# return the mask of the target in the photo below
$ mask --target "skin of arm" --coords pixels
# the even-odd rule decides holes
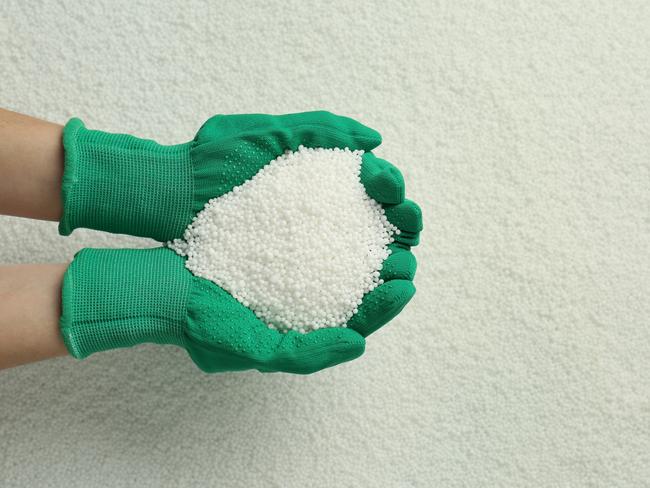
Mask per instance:
[[[59,319],[61,311],[60,299],[62,279],[68,264],[27,264],[19,265],[0,266],[0,369],[68,354],[59,330]]]
[[[64,156],[62,140],[63,126],[6,110],[0,108],[0,214],[46,220],[59,221],[62,213],[61,184],[64,166]]]
[[[0,108],[0,214],[39,219],[59,221],[62,211],[60,192],[64,163],[62,139],[62,126]],[[21,265],[0,266],[0,369],[67,354],[59,329],[61,282],[68,264],[29,264]]]

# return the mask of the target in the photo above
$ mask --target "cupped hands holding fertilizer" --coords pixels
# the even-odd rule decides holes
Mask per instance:
[[[64,214],[59,225],[62,235],[80,227],[150,237],[168,244],[156,249],[84,249],[77,254],[64,277],[61,329],[68,350],[79,359],[102,350],[148,342],[182,345],[201,369],[208,372],[249,369],[309,373],[355,358],[363,353],[366,337],[397,315],[415,293],[412,282],[417,262],[409,248],[418,244],[422,223],[420,208],[404,197],[404,181],[398,169],[369,152],[381,142],[379,134],[353,120],[323,111],[277,116],[259,114],[216,116],[208,120],[190,143],[168,146],[126,135],[87,130],[79,119],[72,119],[64,128],[65,168],[63,186]]]

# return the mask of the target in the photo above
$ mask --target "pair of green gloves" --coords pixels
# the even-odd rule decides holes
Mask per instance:
[[[422,223],[420,208],[404,197],[404,181],[398,169],[369,152],[382,142],[379,133],[351,119],[322,111],[284,115],[217,115],[205,122],[191,142],[169,146],[127,135],[88,130],[79,119],[71,119],[64,128],[65,169],[62,185],[64,211],[58,229],[63,236],[80,227],[152,238],[163,242],[179,238],[208,200],[224,194],[252,177],[257,171],[287,150],[296,150],[298,146],[365,150],[360,177],[369,195],[384,206],[388,219],[401,230],[380,273],[385,282],[367,295],[346,328],[320,329],[306,334],[278,332],[267,327],[256,315],[213,282],[194,276],[185,267],[185,259],[166,247],[150,249],[82,249],[75,257],[63,278],[60,328],[69,353],[80,359],[99,351],[145,343],[174,344],[185,348],[198,367],[207,372],[255,369],[265,372],[311,373],[360,356],[365,349],[365,338],[399,313],[416,291],[412,283],[417,263],[409,248],[418,244]]]

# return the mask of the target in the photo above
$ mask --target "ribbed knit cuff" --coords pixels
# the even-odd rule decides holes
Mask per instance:
[[[187,318],[187,302],[193,278],[190,272],[185,268],[183,259],[167,248],[149,249],[82,249],[75,257],[64,276],[62,290],[62,314],[60,320],[60,328],[64,342],[71,355],[81,359],[95,352],[150,342],[154,343],[184,345],[184,334]]]
[[[114,134],[86,129],[81,120],[73,118],[66,125],[63,132],[63,142],[65,153],[65,165],[62,187],[63,215],[59,224],[59,234],[68,235],[76,228],[82,227],[111,232],[153,238],[163,242],[181,236],[194,215],[193,206],[193,179],[190,152],[191,143],[168,146],[160,145],[153,141],[122,134]]]

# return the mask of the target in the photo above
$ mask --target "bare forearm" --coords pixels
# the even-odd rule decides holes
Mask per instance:
[[[10,111],[0,109],[0,214],[10,215],[56,221],[60,219],[62,211],[60,192],[64,161],[62,141],[62,126]]]
[[[63,355],[67,352],[59,331],[60,297],[62,278],[68,265],[62,264],[31,264],[25,265],[0,266],[0,369]]]
[[[62,126],[9,111],[0,109],[0,214],[11,215],[48,220],[59,220],[62,212],[60,193],[63,165]],[[61,355],[67,352],[59,332],[60,296],[62,278],[67,266],[63,264],[0,266],[0,369]]]

